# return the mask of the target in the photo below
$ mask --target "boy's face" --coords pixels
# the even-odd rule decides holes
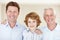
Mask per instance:
[[[37,23],[37,21],[30,18],[28,20],[28,25],[29,29],[36,29]]]

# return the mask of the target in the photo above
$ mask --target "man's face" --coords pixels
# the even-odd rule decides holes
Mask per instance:
[[[53,24],[55,21],[55,16],[53,10],[47,9],[49,10],[45,10],[44,17],[44,18],[48,25],[49,24]]]
[[[16,21],[19,14],[18,9],[17,7],[13,6],[9,6],[6,12],[8,21],[15,22]]]

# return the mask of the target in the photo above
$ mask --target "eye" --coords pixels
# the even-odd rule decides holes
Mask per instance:
[[[32,22],[35,23],[35,21]]]
[[[45,15],[45,17],[48,17],[48,15]]]
[[[12,11],[7,11],[10,12]]]
[[[15,10],[14,13],[17,13]]]
[[[49,15],[52,16],[54,15]]]
[[[31,21],[28,21],[28,23],[31,23]]]

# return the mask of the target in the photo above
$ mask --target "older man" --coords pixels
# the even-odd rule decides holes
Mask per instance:
[[[48,26],[42,27],[41,28],[41,29],[43,33],[43,40],[60,40],[60,26],[57,22],[56,24],[55,18],[56,20],[56,17],[54,13],[54,10],[52,8],[48,8],[44,10],[44,20],[46,21],[47,25]]]

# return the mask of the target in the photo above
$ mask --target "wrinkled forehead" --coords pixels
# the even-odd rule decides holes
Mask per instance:
[[[47,8],[49,9],[44,9],[44,15],[54,15],[54,10],[51,8]]]

